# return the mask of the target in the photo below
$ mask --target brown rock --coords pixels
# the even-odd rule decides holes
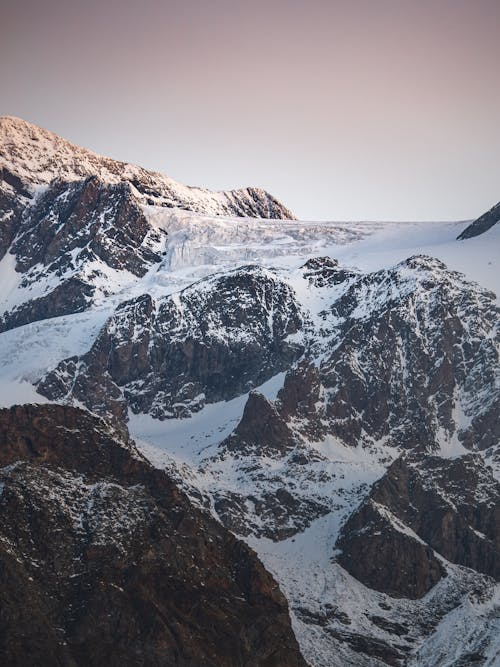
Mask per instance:
[[[22,406],[0,411],[0,456],[2,491],[0,498],[0,660],[5,664],[20,666],[69,665],[177,665],[185,667],[220,667],[247,666],[280,667],[305,665],[292,633],[285,599],[252,550],[225,531],[219,524],[193,507],[164,472],[151,468],[128,441],[120,440],[104,421],[69,406]]]

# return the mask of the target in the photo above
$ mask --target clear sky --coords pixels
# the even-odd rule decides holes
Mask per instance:
[[[218,189],[255,185],[267,188],[303,219],[464,219],[477,216],[500,199],[500,0],[133,0],[0,0],[0,114],[12,114],[47,128],[97,152],[163,172],[183,182]]]

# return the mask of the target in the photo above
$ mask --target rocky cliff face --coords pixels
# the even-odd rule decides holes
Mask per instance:
[[[6,665],[81,665],[124,664],[206,666],[265,665],[271,667],[305,665],[291,631],[285,599],[254,553],[194,507],[163,472],[153,469],[129,442],[121,440],[104,422],[76,408],[49,406],[22,406],[0,411],[1,538],[0,555],[0,585],[2,592],[0,653]]]
[[[359,580],[371,587],[397,596],[420,597],[429,591],[446,572],[436,553],[451,562],[460,564],[500,580],[499,560],[500,548],[500,486],[480,456],[470,454],[451,461],[436,457],[415,456],[398,458],[380,481],[375,484],[366,500],[344,525],[337,546],[341,551],[339,562]]]
[[[307,299],[300,305],[295,287],[286,275],[247,266],[218,278],[210,278],[158,303],[146,295],[121,305],[102,331],[88,355],[65,361],[42,381],[38,389],[51,399],[76,399],[97,410],[107,409],[99,390],[106,386],[110,412],[123,414],[126,407],[162,418],[189,414],[209,402],[226,400],[257,386],[282,370],[291,369],[279,398],[279,411],[286,423],[293,418],[296,431],[317,440],[330,434],[350,446],[384,440],[388,446],[431,451],[446,443],[459,442],[471,449],[489,449],[499,438],[497,377],[498,313],[493,294],[471,284],[436,260],[416,256],[391,269],[360,276],[337,267],[323,267],[322,273],[305,265],[299,282],[307,284]],[[329,287],[333,289],[319,314],[308,309],[308,301],[315,302]],[[302,354],[304,362],[295,369],[291,366]]]
[[[300,340],[292,340],[304,325],[304,316],[291,288],[274,273],[255,267],[251,267],[206,280],[157,303],[147,294],[120,306],[101,332],[89,353],[80,358],[65,360],[39,384],[39,391],[53,399],[76,400],[101,413],[125,416],[129,406],[134,412],[143,412],[159,418],[186,417],[202,408],[205,404],[233,398],[286,369],[305,349]]]

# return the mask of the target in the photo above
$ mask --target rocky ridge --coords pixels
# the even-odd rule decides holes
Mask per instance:
[[[126,409],[161,419],[188,420],[212,403],[224,414],[224,403],[286,370],[272,399],[258,390],[250,391],[239,420],[227,436],[202,447],[188,471],[167,457],[162,461],[195,500],[210,509],[225,526],[258,548],[268,566],[279,577],[284,565],[273,555],[327,521],[331,522],[325,568],[330,569],[319,609],[316,596],[304,601],[292,584],[296,576],[291,569],[284,580],[296,630],[308,657],[314,665],[391,665],[416,664],[417,647],[425,647],[444,617],[480,588],[487,601],[497,579],[499,489],[488,466],[498,448],[498,313],[495,296],[429,256],[414,256],[391,268],[363,275],[328,258],[312,259],[296,272],[272,271],[249,267],[204,280],[157,305],[147,295],[119,308],[100,333],[88,355],[64,361],[43,379],[38,389],[54,400],[84,402],[92,409],[123,418]],[[213,355],[222,340],[225,352],[215,357],[233,365],[235,352],[242,362],[257,343],[262,347],[251,363],[252,378],[225,365],[226,382],[240,377],[248,381],[222,394],[216,384],[195,385],[193,395],[203,389],[203,400],[198,403],[178,389],[169,396],[160,389],[191,367],[186,359],[168,371],[176,339],[188,343],[193,333]],[[335,588],[349,573],[357,583],[382,596],[365,620],[335,604]],[[106,403],[99,392],[112,377],[114,384],[103,393],[117,397],[120,411]],[[307,638],[313,633],[330,657],[324,664]],[[420,626],[411,625],[412,608],[422,599]],[[141,401],[145,387],[155,387],[156,404]],[[261,350],[280,351],[272,366]],[[405,630],[398,626],[401,609],[409,619]],[[196,334],[203,321],[204,336]],[[96,393],[91,378],[98,378]]]
[[[124,441],[101,420],[73,407],[51,406],[18,406],[0,412],[1,533],[0,538],[2,609],[0,616],[0,655],[9,665],[121,665],[228,665],[265,665],[271,667],[305,665],[292,633],[285,600],[271,576],[265,571],[254,552],[193,506],[165,473],[151,467],[129,441]]]

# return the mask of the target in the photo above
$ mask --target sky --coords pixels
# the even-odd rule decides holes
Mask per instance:
[[[476,217],[500,199],[500,0],[171,0],[0,0],[0,115],[14,115],[51,130],[96,152],[159,171],[187,184],[223,189],[255,185],[269,190],[301,218],[308,220],[463,220]]]

